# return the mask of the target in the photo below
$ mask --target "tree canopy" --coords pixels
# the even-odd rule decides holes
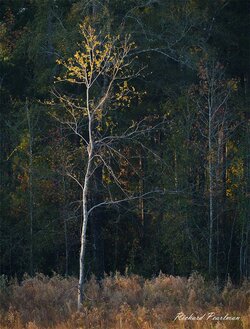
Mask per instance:
[[[177,275],[187,275],[196,270],[206,276],[223,280],[229,275],[237,282],[250,274],[249,240],[250,220],[249,198],[250,174],[249,151],[249,76],[250,72],[249,31],[249,3],[245,0],[212,1],[196,0],[139,1],[33,0],[2,0],[0,6],[0,84],[1,92],[0,173],[0,274],[20,277],[26,272],[32,274],[39,272],[77,275],[82,223],[84,218],[81,190],[75,181],[83,185],[91,147],[94,173],[86,198],[90,212],[86,228],[85,277],[95,273],[97,277],[115,271],[136,273],[149,277],[162,272]],[[88,118],[92,120],[92,134],[88,130]],[[90,135],[94,142],[90,145]]]

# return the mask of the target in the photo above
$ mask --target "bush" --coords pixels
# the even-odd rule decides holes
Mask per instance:
[[[45,328],[52,329],[129,329],[194,328],[198,329],[215,328],[239,328],[246,329],[249,325],[250,282],[245,280],[241,287],[236,287],[228,283],[220,293],[215,284],[206,282],[200,274],[194,273],[188,278],[169,276],[161,274],[157,277],[150,280],[145,280],[141,277],[134,275],[124,277],[118,273],[114,276],[106,276],[99,284],[94,276],[86,283],[85,294],[85,302],[81,312],[76,312],[77,278],[64,278],[56,274],[51,278],[38,273],[34,278],[26,276],[20,284],[15,281],[9,283],[5,277],[0,278],[0,329],[40,329]],[[199,315],[210,312],[222,315],[228,314],[242,317],[240,321],[173,321],[178,312],[183,312],[188,315],[193,314]]]

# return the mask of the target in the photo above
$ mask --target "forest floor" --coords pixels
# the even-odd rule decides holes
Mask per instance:
[[[240,287],[233,286],[230,281],[222,288],[218,289],[215,283],[208,283],[199,275],[195,273],[188,278],[160,275],[155,278],[148,280],[136,275],[124,276],[117,274],[113,276],[106,276],[99,285],[93,276],[86,285],[84,306],[81,313],[76,311],[77,279],[72,277],[66,278],[55,275],[50,278],[38,273],[34,278],[25,277],[21,283],[14,281],[7,283],[4,277],[0,277],[0,329],[39,329],[43,328],[58,329],[168,329],[181,328],[210,329],[214,328],[218,329],[227,328],[236,329],[240,328],[245,329],[250,328],[250,281],[245,280]],[[185,316],[191,319],[180,320]],[[201,319],[190,320],[195,316]]]

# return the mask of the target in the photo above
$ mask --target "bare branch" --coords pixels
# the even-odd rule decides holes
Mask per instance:
[[[153,191],[142,194],[138,196],[132,196],[121,199],[115,200],[105,201],[97,204],[92,207],[88,210],[88,215],[95,209],[99,207],[110,205],[116,205],[121,203],[135,200],[139,199],[144,198],[147,196],[151,195],[155,193],[163,193],[162,191],[156,190],[157,191]]]

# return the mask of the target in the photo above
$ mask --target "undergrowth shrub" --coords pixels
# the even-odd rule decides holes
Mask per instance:
[[[119,308],[122,304],[126,303],[131,306],[141,305],[143,301],[143,285],[144,281],[141,277],[134,275],[127,277],[121,276],[118,272],[114,277],[108,276],[105,277],[102,282],[102,300],[109,305],[114,308]]]
[[[131,329],[179,329],[183,328],[210,329],[230,328],[235,329],[249,329],[250,299],[250,282],[246,279],[240,287],[233,286],[229,281],[223,289],[219,290],[216,284],[212,282],[206,282],[202,276],[195,272],[188,278],[175,277],[161,274],[150,280],[146,280],[137,275],[123,276],[117,273],[113,276],[106,276],[101,282],[97,282],[94,276],[85,284],[85,301],[81,312],[76,311],[77,279],[72,277],[66,279],[56,274],[51,278],[39,273],[34,277],[25,276],[19,285],[16,280],[10,282],[3,276],[0,280],[0,329]],[[241,321],[173,321],[179,311],[188,315],[192,314],[199,315],[210,312],[221,315],[241,316]]]

